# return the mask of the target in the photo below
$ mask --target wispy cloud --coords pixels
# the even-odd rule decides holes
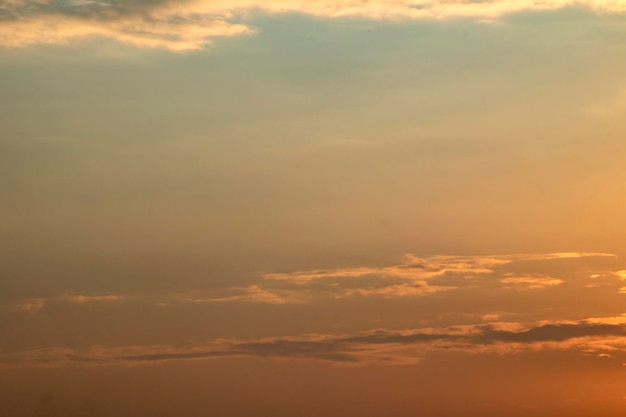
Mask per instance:
[[[525,276],[521,277],[508,277],[500,279],[500,282],[504,284],[509,284],[510,288],[516,288],[539,289],[548,288],[556,286],[562,284],[564,281],[560,279],[551,277],[541,276]]]
[[[263,303],[270,304],[281,304],[298,303],[303,302],[302,293],[297,291],[281,289],[264,289],[257,285],[253,285],[245,287],[238,287],[227,289],[224,294],[201,297],[177,297],[175,301],[185,303],[213,303],[236,302]]]
[[[51,304],[76,304],[99,303],[103,303],[116,302],[128,299],[128,296],[120,295],[78,295],[65,295],[43,298],[32,298],[23,300],[3,306],[0,306],[0,310],[15,312],[21,312],[34,313],[39,312],[47,306]]]
[[[469,18],[481,20],[494,19],[507,14],[529,11],[550,11],[570,7],[584,8],[600,13],[625,13],[626,2],[611,0],[493,0],[477,1],[455,0],[323,0],[314,1],[296,0],[178,0],[157,0],[146,2],[127,0],[64,1],[60,0],[0,0],[0,44],[11,46],[64,43],[77,38],[104,37],[142,47],[155,47],[181,51],[200,49],[210,43],[212,38],[223,36],[234,36],[253,33],[253,29],[242,22],[255,13],[268,13],[272,14],[299,13],[323,18],[356,17],[370,19],[431,19]]]
[[[121,301],[128,298],[127,296],[119,295],[70,295],[57,298],[60,300],[71,303],[81,304],[93,302],[112,302]]]
[[[398,265],[377,268],[369,267],[363,267],[301,271],[286,273],[270,273],[262,275],[267,279],[289,281],[300,284],[316,280],[322,280],[332,278],[355,278],[375,275],[383,277],[413,280],[425,280],[451,273],[456,274],[476,275],[493,273],[496,267],[516,262],[582,258],[589,257],[614,257],[616,255],[605,253],[565,252],[558,253],[481,256],[434,256],[422,258],[409,254],[405,255],[406,262]]]
[[[558,286],[566,282],[565,277],[556,277],[544,272],[541,265],[526,265],[526,269],[531,268],[523,273],[512,271],[513,267],[535,261],[566,261],[587,258],[610,258],[616,256],[608,253],[560,252],[559,253],[480,256],[438,256],[418,257],[410,254],[404,255],[404,263],[388,266],[362,266],[260,274],[260,278],[250,285],[209,290],[191,290],[185,293],[169,294],[136,294],[131,296],[120,294],[66,294],[20,300],[0,307],[0,310],[11,312],[37,313],[54,304],[92,305],[124,301],[132,298],[136,302],[163,307],[185,304],[247,303],[279,305],[313,303],[322,299],[340,300],[356,297],[388,299],[432,296],[449,292],[479,288],[485,290],[519,289],[540,290]],[[623,270],[592,274],[595,281],[604,276],[603,285],[615,286],[616,282],[624,280],[626,275]],[[566,275],[572,271],[564,266],[561,272]],[[591,286],[586,282],[584,286],[590,288],[601,284],[596,282]],[[584,269],[583,273],[587,276],[594,270]],[[616,291],[626,292],[624,288],[620,289],[616,287]]]
[[[405,298],[410,297],[422,297],[465,288],[512,289],[544,289],[563,284],[564,280],[542,273],[540,269],[535,273],[517,274],[504,269],[508,265],[533,261],[552,261],[615,256],[607,253],[559,252],[559,253],[482,256],[441,256],[419,257],[409,254],[404,256],[405,262],[397,265],[377,267],[365,266],[261,274],[261,279],[254,285],[216,290],[208,293],[179,296],[160,301],[159,305],[165,306],[178,303],[237,303],[241,302],[275,304],[275,305],[312,302],[323,298],[342,299],[353,297]]]
[[[410,297],[427,295],[449,290],[456,289],[456,287],[449,287],[430,285],[424,281],[423,282],[407,283],[393,285],[389,285],[376,288],[349,288],[342,291],[337,297],[345,297],[357,295],[366,296],[379,296],[387,298]]]
[[[536,261],[562,261],[586,258],[607,257],[615,257],[606,253],[560,252],[558,253],[501,255],[489,256],[441,256],[419,257],[409,254],[405,255],[405,262],[397,265],[378,267],[370,267],[362,266],[350,268],[325,269],[263,274],[264,281],[260,285],[270,285],[275,282],[295,288],[309,289],[318,293],[325,292],[338,298],[353,296],[378,296],[388,298],[414,296],[424,296],[451,290],[472,287],[530,289],[544,289],[562,284],[564,280],[540,272],[520,274],[505,270],[505,267],[515,264]]]
[[[561,350],[569,350],[588,355],[605,356],[609,354],[614,357],[626,355],[626,316],[618,316],[575,321],[543,322],[528,327],[518,323],[497,323],[457,326],[439,329],[431,328],[400,330],[376,329],[367,332],[343,335],[320,334],[248,340],[218,340],[207,343],[182,346],[158,345],[119,347],[109,347],[95,346],[84,351],[62,348],[52,348],[26,351],[0,355],[0,362],[4,367],[41,366],[57,366],[69,364],[143,364],[167,361],[236,357],[319,360],[336,363],[353,363],[414,364],[428,357],[430,353],[437,351],[452,351],[476,354],[515,354],[521,352],[535,352]]]
[[[21,301],[0,307],[1,310],[13,312],[25,312],[30,313],[37,312],[43,309],[46,305],[46,301],[42,298],[33,298],[31,299],[21,300]]]

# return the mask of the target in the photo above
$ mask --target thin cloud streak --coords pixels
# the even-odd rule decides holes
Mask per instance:
[[[470,354],[517,354],[523,352],[533,352],[567,350],[604,357],[609,354],[615,356],[626,353],[626,315],[569,322],[543,322],[527,328],[519,323],[496,323],[458,326],[441,329],[430,328],[403,330],[378,329],[363,333],[344,335],[310,335],[250,340],[218,340],[208,343],[183,346],[156,345],[146,346],[114,347],[95,346],[83,352],[61,347],[18,352],[0,355],[0,367],[43,367],[76,364],[120,365],[125,366],[181,360],[193,360],[232,357],[317,360],[339,364],[361,364],[376,363],[393,365],[404,364],[416,364],[427,358],[429,354],[437,351],[448,352],[452,351]]]
[[[268,273],[263,275],[264,278],[272,280],[283,280],[301,284],[314,280],[332,278],[351,278],[375,275],[386,277],[412,279],[420,280],[433,278],[447,273],[468,274],[486,274],[494,272],[494,268],[515,262],[569,259],[592,257],[615,257],[615,254],[601,253],[571,252],[562,252],[558,253],[481,256],[434,256],[421,258],[410,254],[405,255],[406,263],[387,267],[376,268],[364,267],[301,271],[286,273]]]
[[[92,303],[109,303],[127,300],[130,296],[120,295],[64,295],[45,298],[34,298],[22,300],[8,305],[0,306],[0,310],[12,312],[19,312],[36,313],[41,311],[48,306],[55,303],[76,304],[82,305]]]
[[[328,0],[314,1],[292,0],[270,0],[266,1],[250,0],[184,0],[176,1],[160,0],[145,2],[127,0],[107,1],[103,0],[66,2],[58,0],[0,0],[0,45],[19,47],[36,44],[63,44],[75,39],[94,37],[108,38],[140,47],[162,48],[174,51],[185,51],[203,49],[215,37],[236,36],[254,33],[254,29],[239,21],[248,19],[256,13],[277,14],[299,13],[322,18],[354,17],[368,19],[407,20],[441,20],[457,18],[467,18],[479,20],[491,20],[512,13],[540,11],[552,11],[570,7],[583,8],[599,13],[626,13],[626,2],[607,0],[488,0],[479,2],[459,0]]]
[[[257,285],[252,285],[247,287],[241,287],[231,288],[228,295],[208,297],[183,297],[177,298],[177,301],[184,303],[214,303],[237,302],[259,303],[272,304],[277,304],[303,303],[303,295],[299,292],[290,290],[278,289],[265,289]]]
[[[525,276],[523,277],[509,277],[500,279],[500,282],[504,284],[510,284],[509,288],[518,288],[537,289],[541,289],[553,287],[561,284],[565,281],[557,278],[547,277]]]
[[[11,312],[19,312],[34,313],[39,311],[43,309],[46,305],[46,301],[41,298],[34,298],[20,301],[19,302],[3,306],[0,307],[0,310]]]

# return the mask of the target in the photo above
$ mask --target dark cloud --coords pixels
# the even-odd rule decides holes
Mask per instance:
[[[143,354],[116,357],[115,360],[126,361],[136,361],[143,362],[175,360],[186,359],[198,359],[216,357],[236,356],[241,353],[234,351],[201,351],[198,352],[163,353]]]
[[[626,336],[626,328],[624,325],[604,324],[588,324],[584,322],[576,324],[549,324],[518,332],[510,331],[496,330],[489,326],[483,326],[480,334],[472,338],[474,343],[482,343],[487,344],[500,342],[509,343],[519,343],[526,344],[540,342],[560,342],[576,338],[589,337],[618,336]]]
[[[506,329],[502,327],[520,327],[519,324],[504,323],[499,325],[477,325],[436,330],[428,329],[397,331],[382,329],[366,333],[340,336],[334,335],[315,335],[255,340],[250,341],[222,340],[211,343],[183,347],[161,346],[138,346],[126,348],[95,348],[83,354],[67,349],[22,352],[1,357],[4,366],[37,366],[68,363],[124,364],[231,357],[245,357],[320,360],[339,363],[395,362],[399,363],[416,362],[427,356],[431,352],[441,350],[453,350],[471,353],[485,352],[514,353],[527,350],[564,350],[573,349],[588,353],[595,352],[600,355],[610,351],[612,355],[626,349],[626,323],[623,317],[572,323],[550,323],[517,330]]]

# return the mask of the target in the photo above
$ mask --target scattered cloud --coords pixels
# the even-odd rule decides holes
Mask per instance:
[[[608,253],[559,252],[559,253],[480,256],[441,256],[419,257],[409,254],[405,255],[405,262],[397,265],[378,267],[370,267],[362,266],[350,268],[325,269],[263,274],[264,281],[260,285],[271,285],[275,282],[284,285],[292,285],[294,290],[300,288],[320,293],[324,291],[338,298],[353,296],[378,296],[387,298],[429,295],[451,290],[474,287],[532,289],[544,289],[562,284],[564,280],[540,272],[522,275],[507,271],[505,267],[519,263],[537,261],[549,261],[604,257],[615,257]]]
[[[517,289],[539,290],[554,287],[563,284],[569,271],[566,267],[562,268],[563,277],[555,277],[542,271],[543,265],[526,265],[524,274],[515,271],[515,267],[534,261],[565,261],[586,258],[607,258],[615,255],[604,253],[568,252],[559,253],[480,256],[440,256],[419,257],[409,254],[404,256],[404,262],[396,265],[378,267],[364,266],[261,274],[257,282],[244,286],[209,290],[199,290],[181,294],[149,294],[128,296],[120,294],[68,294],[22,300],[0,307],[3,311],[33,313],[42,311],[46,306],[56,304],[73,304],[82,305],[120,302],[132,298],[136,301],[163,307],[180,304],[247,303],[282,305],[309,303],[322,299],[344,299],[352,297],[374,297],[388,299],[430,296],[447,292],[476,288],[484,290]],[[626,280],[626,271],[605,271],[590,276],[608,278],[602,285],[616,286],[614,281]],[[597,286],[598,279],[592,284],[585,282],[583,286],[589,288]],[[589,277],[592,272],[586,269],[583,276]],[[626,293],[622,287],[619,292]]]
[[[142,47],[164,48],[175,51],[197,50],[207,46],[214,37],[233,36],[253,33],[254,29],[243,23],[256,13],[277,14],[299,13],[324,18],[355,17],[369,19],[415,19],[440,20],[454,18],[467,18],[479,20],[490,20],[512,13],[535,11],[552,11],[569,7],[585,8],[597,13],[626,13],[626,2],[611,0],[493,0],[477,1],[455,0],[280,0],[156,0],[145,2],[130,0],[93,0],[89,1],[39,0],[0,0],[0,44],[15,47],[37,44],[63,44],[75,39],[91,37],[103,37]]]
[[[451,273],[456,274],[476,275],[493,273],[496,267],[516,262],[534,261],[596,257],[614,257],[616,255],[605,253],[565,252],[558,253],[481,256],[434,256],[421,258],[410,254],[405,255],[405,263],[392,266],[375,268],[371,267],[364,267],[314,270],[285,273],[270,273],[262,275],[265,279],[290,281],[300,285],[314,280],[320,280],[332,278],[357,278],[375,275],[383,277],[416,280],[425,280]]]
[[[561,350],[570,350],[602,357],[623,357],[626,353],[626,321],[624,316],[575,321],[545,322],[525,326],[520,323],[497,323],[456,326],[439,329],[429,328],[402,330],[376,329],[367,332],[343,335],[317,334],[292,337],[269,338],[250,340],[217,340],[212,342],[182,346],[159,345],[120,347],[95,346],[84,351],[65,348],[49,348],[0,355],[0,362],[4,367],[41,366],[58,366],[66,364],[140,364],[179,360],[187,360],[232,357],[320,360],[328,362],[350,364],[368,363],[397,364],[415,364],[427,358],[430,353],[437,351],[451,351],[478,354],[516,354],[522,352],[535,352]]]

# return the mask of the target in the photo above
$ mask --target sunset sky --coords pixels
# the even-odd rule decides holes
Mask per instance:
[[[626,0],[0,0],[0,417],[405,417],[622,417],[626,409]]]

